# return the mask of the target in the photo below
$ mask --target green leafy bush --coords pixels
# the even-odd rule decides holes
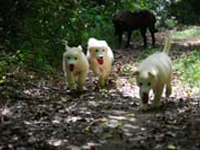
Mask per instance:
[[[200,69],[200,49],[197,49],[195,50],[189,54],[184,55],[184,57],[180,59],[175,60],[174,64],[175,70],[180,76],[184,84],[189,84],[191,86],[199,87],[200,85],[200,73],[199,75]]]
[[[173,39],[181,40],[182,39],[198,38],[200,38],[200,27],[196,26],[191,26],[193,27],[188,27],[185,29],[177,32],[177,34],[173,36]]]
[[[14,56],[19,49],[22,60],[21,65],[28,68],[32,68],[36,70],[44,70],[52,72],[56,72],[61,69],[61,64],[62,54],[64,51],[64,45],[62,44],[62,40],[67,40],[70,46],[82,45],[86,49],[87,42],[90,37],[97,37],[95,38],[106,40],[112,48],[116,45],[114,36],[112,18],[114,13],[119,9],[130,9],[132,10],[146,8],[155,12],[159,24],[168,24],[169,27],[174,27],[177,23],[175,18],[168,17],[168,10],[172,4],[182,7],[182,3],[190,3],[183,0],[180,6],[177,1],[167,1],[163,0],[159,1],[145,0],[102,0],[93,1],[87,0],[50,0],[36,0],[32,1],[20,0],[8,0],[4,2],[3,17],[0,15],[0,24],[5,23],[0,29],[0,33],[5,36],[1,36],[0,42],[6,45],[2,44],[6,52]],[[194,0],[190,4],[192,6]],[[198,9],[194,10],[198,12]]]

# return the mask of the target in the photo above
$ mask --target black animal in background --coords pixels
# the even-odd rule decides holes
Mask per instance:
[[[119,42],[121,45],[123,32],[128,32],[126,47],[127,47],[130,45],[130,41],[132,33],[133,30],[140,29],[140,31],[142,35],[145,47],[147,44],[146,32],[147,28],[149,29],[152,39],[152,45],[155,45],[155,38],[154,33],[158,31],[155,28],[156,19],[155,15],[149,10],[145,9],[144,10],[140,10],[132,12],[133,11],[127,10],[121,10],[116,12],[113,19],[114,27],[116,36],[119,36]]]

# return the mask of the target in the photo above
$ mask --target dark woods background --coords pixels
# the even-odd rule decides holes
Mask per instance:
[[[48,72],[57,72],[56,68],[61,68],[61,56],[64,50],[61,40],[67,40],[71,46],[81,44],[86,48],[87,41],[89,37],[95,37],[101,39],[107,40],[109,44],[114,45],[114,40],[112,18],[114,12],[119,9],[130,9],[132,10],[146,8],[152,10],[156,14],[158,27],[173,27],[178,24],[196,24],[200,23],[200,0],[161,0],[157,1],[147,0],[0,0],[0,59],[0,71],[4,71],[12,66],[17,64],[22,67],[31,68],[36,68],[41,71]]]

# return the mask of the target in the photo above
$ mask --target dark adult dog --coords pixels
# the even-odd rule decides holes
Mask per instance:
[[[155,40],[154,33],[158,31],[155,29],[155,25],[156,19],[153,13],[149,10],[143,9],[145,10],[141,10],[132,12],[128,10],[121,10],[115,13],[113,20],[115,31],[115,35],[119,36],[119,42],[121,45],[123,32],[128,32],[126,47],[128,47],[130,43],[131,35],[133,30],[140,29],[140,31],[142,35],[145,47],[147,44],[146,32],[147,28],[148,28],[151,34],[152,40],[152,45],[155,45]]]

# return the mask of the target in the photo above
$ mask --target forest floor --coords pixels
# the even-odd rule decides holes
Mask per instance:
[[[143,112],[139,110],[140,102],[138,93],[138,89],[130,75],[131,71],[135,69],[140,60],[139,56],[144,54],[145,50],[142,46],[142,41],[141,37],[137,37],[133,39],[132,48],[120,50],[115,50],[115,61],[112,73],[110,77],[110,86],[106,89],[96,90],[94,82],[95,78],[91,72],[87,81],[87,92],[71,95],[65,88],[64,80],[62,76],[56,78],[52,77],[41,78],[36,74],[19,70],[16,72],[6,74],[7,81],[0,85],[1,100],[0,123],[0,150],[97,150],[189,150],[200,150],[200,99],[197,91],[191,87],[180,87],[181,81],[175,71],[173,74],[173,94],[168,98],[162,97],[162,103],[160,109]],[[200,43],[195,38],[187,41],[173,41],[172,48],[170,54],[172,60],[179,58],[184,53],[188,53],[195,47],[200,47]],[[156,34],[157,44],[158,50],[160,50],[164,40],[165,33],[161,32]]]

